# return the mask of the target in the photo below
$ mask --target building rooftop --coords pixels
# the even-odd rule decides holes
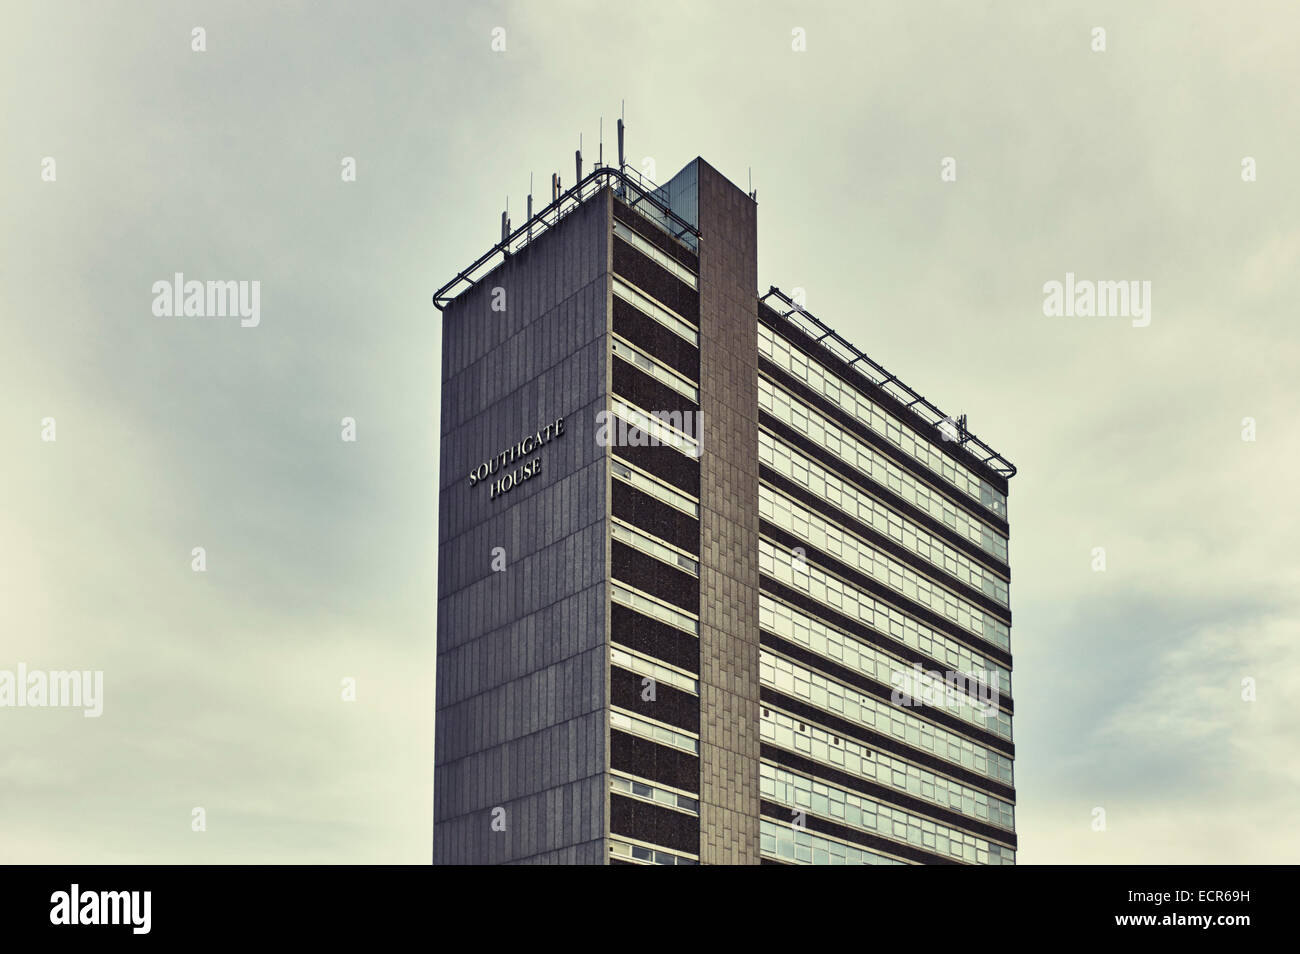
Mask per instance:
[[[607,187],[612,189],[616,197],[677,243],[698,254],[699,233],[696,206],[696,160],[692,160],[663,186],[657,185],[622,162],[619,168],[600,164],[583,177],[581,152],[575,155],[578,180],[570,189],[562,191],[558,174],[552,178],[552,201],[538,212],[532,213],[532,195],[528,197],[528,219],[513,231],[507,214],[502,215],[502,239],[433,294],[433,304],[441,311],[464,292],[478,284],[511,256],[557,225],[568,214]],[[1016,475],[1016,466],[966,428],[966,415],[952,417],[795,302],[774,285],[758,299],[781,318],[789,322],[845,364],[871,386],[884,392],[917,420],[918,430],[935,430],[945,444],[956,443],[958,450],[971,464],[1005,480]]]

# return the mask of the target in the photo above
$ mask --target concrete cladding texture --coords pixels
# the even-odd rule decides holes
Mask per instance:
[[[759,860],[759,568],[757,377],[757,231],[755,202],[702,160],[698,159],[700,258],[700,381],[703,428],[701,468],[700,791],[701,862],[707,864],[758,864]]]
[[[435,768],[434,863],[604,863],[606,789],[606,451],[595,441],[596,413],[606,406],[610,211],[608,194],[588,202],[453,303],[443,314],[443,342]],[[489,485],[511,466],[470,487],[471,470],[563,416],[565,432],[522,460],[541,457],[541,472],[492,500]],[[491,310],[494,286],[505,289],[505,312]],[[506,569],[493,571],[494,547]]]

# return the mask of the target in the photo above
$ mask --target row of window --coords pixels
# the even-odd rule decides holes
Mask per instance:
[[[1009,585],[1004,579],[848,482],[842,480],[815,460],[807,457],[773,435],[759,431],[759,457],[761,462],[847,514],[874,528],[933,565],[1004,605],[1009,606]],[[1001,559],[1006,560],[1006,539],[995,536],[984,524],[978,524],[990,538],[1001,540]],[[985,547],[991,553],[997,554],[998,547]]]
[[[764,741],[847,772],[1009,830],[1014,830],[1014,806],[999,798],[882,751],[875,751],[852,739],[842,737],[818,725],[809,723],[781,711],[763,707],[760,727]]]
[[[850,791],[763,762],[760,766],[760,790],[763,796],[773,801],[857,828],[972,864],[1014,864],[1014,851],[975,835],[928,819]]]
[[[801,591],[878,632],[911,647],[957,671],[999,671],[999,686],[1003,692],[1010,692],[1008,671],[987,659],[985,655],[935,630],[806,561],[796,562],[791,555],[766,539],[760,539],[760,572]]]
[[[662,501],[697,518],[699,514],[699,504],[694,498],[677,490],[663,481],[646,472],[617,460],[611,460],[611,471],[613,476]]]
[[[834,839],[766,819],[760,821],[760,848],[763,855],[793,863],[827,865],[901,865],[906,863],[869,850]]]
[[[658,783],[651,783],[635,778],[616,773],[610,773],[610,790],[635,798],[657,803],[673,809],[698,815],[699,811],[698,801],[695,797],[664,787]]]
[[[639,653],[632,652],[611,644],[611,663],[633,672],[697,695],[698,695],[698,680],[693,676],[655,661]]]
[[[914,696],[921,694],[911,689],[917,675],[911,665],[835,629],[760,592],[760,627],[798,643],[818,654],[855,670],[885,686],[909,689]],[[1010,740],[1011,736],[1011,718],[1009,713],[1000,712],[983,714],[980,708],[964,700],[954,704],[943,691],[946,687],[942,681],[928,674],[921,678],[925,686],[935,691],[941,708],[955,716]],[[970,676],[982,683],[989,684],[990,672],[961,672],[961,676]]]
[[[948,761],[987,776],[1010,784],[1012,780],[1012,760],[989,748],[850,687],[831,680],[792,661],[761,649],[760,654],[760,683],[785,694],[805,701],[824,711],[840,715],[848,720],[894,737]]]
[[[610,728],[624,731],[698,755],[700,742],[696,736],[662,724],[648,720],[616,708],[610,707]]]
[[[699,340],[698,331],[677,313],[663,305],[619,276],[613,276],[613,294],[698,348]]]
[[[698,859],[662,849],[635,844],[612,838],[609,846],[610,856],[639,863],[666,865],[699,865]]]
[[[610,584],[610,591],[612,600],[647,616],[696,636],[699,636],[699,622],[697,618],[682,612],[662,601],[635,590],[629,586],[613,579]]]
[[[663,562],[670,564],[693,575],[698,576],[698,561],[655,537],[612,516],[610,521],[611,537],[644,552]]]
[[[694,272],[658,248],[621,222],[616,220],[613,227],[614,235],[631,245],[644,255],[654,261],[693,289],[698,289],[698,279]]]
[[[758,327],[758,344],[760,353],[828,399],[859,421],[883,436],[946,481],[1004,519],[1007,515],[1006,497],[972,470],[945,454],[933,443],[871,401],[855,388],[760,323]]]
[[[759,510],[762,517],[871,577],[883,585],[949,619],[967,631],[1006,650],[1010,649],[1010,627],[965,599],[936,584],[886,553],[870,545],[855,535],[824,519],[821,515],[766,485],[759,487]]]
[[[908,502],[955,530],[971,535],[970,525],[979,521],[971,515],[957,508],[938,491],[915,478],[868,445],[842,429],[835,423],[768,380],[759,377],[759,407],[769,412],[879,485],[888,488]]]
[[[620,337],[611,336],[611,350],[614,355],[631,363],[648,375],[685,396],[695,403],[699,403],[699,392],[697,387],[686,378],[658,362]]]

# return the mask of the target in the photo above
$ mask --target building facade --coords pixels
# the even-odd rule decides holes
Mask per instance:
[[[502,241],[435,294],[443,322],[434,863],[880,864],[1015,863],[1007,493],[1014,466],[778,290],[757,294],[757,201],[698,158],[661,187],[646,182],[622,165],[580,174],[578,181],[516,230],[503,220]]]

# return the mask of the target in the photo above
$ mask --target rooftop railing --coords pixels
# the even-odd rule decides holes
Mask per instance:
[[[692,251],[698,248],[699,231],[671,210],[662,190],[629,168],[620,169],[601,165],[512,232],[434,293],[432,302],[441,311],[461,294],[473,287],[500,264],[557,225],[563,217],[573,212],[587,200],[608,186],[612,186],[615,196],[673,239]]]
[[[966,428],[964,414],[956,418],[948,415],[881,365],[870,358],[828,326],[801,307],[773,285],[760,300],[781,317],[794,325],[868,382],[884,391],[920,422],[920,431],[935,430],[944,443],[955,443],[973,462],[999,476],[1009,479],[1017,473],[1016,467]]]

